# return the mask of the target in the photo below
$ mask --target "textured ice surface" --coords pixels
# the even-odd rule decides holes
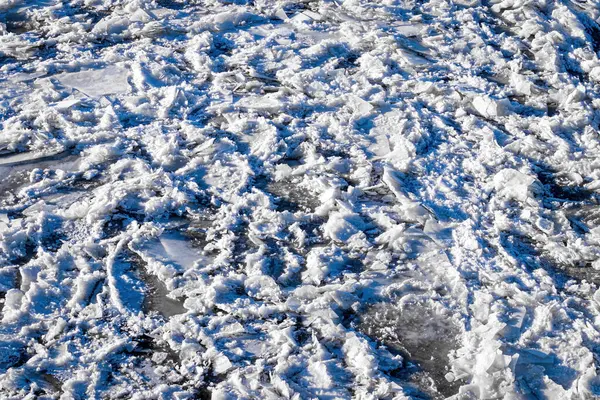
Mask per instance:
[[[5,0],[0,6],[0,398],[267,399],[343,398],[584,399],[600,397],[600,208],[600,137],[600,4],[596,1],[494,1],[464,0],[394,1],[98,0],[49,1]]]
[[[405,383],[414,384],[416,390],[433,397],[444,396],[451,396],[457,392],[460,382],[448,382],[447,377],[450,353],[458,347],[458,332],[452,321],[442,316],[437,315],[427,304],[405,304],[402,308],[384,303],[380,303],[373,306],[360,317],[359,330],[373,339],[383,343],[389,350],[405,357],[405,363],[394,372],[400,379],[405,378]],[[411,367],[411,363],[417,364]]]

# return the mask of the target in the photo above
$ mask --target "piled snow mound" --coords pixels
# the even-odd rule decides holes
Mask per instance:
[[[600,183],[600,3],[596,1],[462,0],[398,1],[245,1],[120,0],[8,1],[0,3],[0,398],[269,399],[339,398],[580,399],[600,397],[600,213],[598,206]]]

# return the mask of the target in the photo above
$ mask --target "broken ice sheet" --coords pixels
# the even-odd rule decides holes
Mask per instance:
[[[113,94],[121,94],[129,91],[128,78],[128,73],[125,68],[113,65],[110,65],[106,67],[98,69],[92,69],[79,72],[61,74],[54,77],[63,86],[77,90],[92,98],[99,98],[106,95]]]
[[[46,149],[45,151],[31,151],[0,156],[0,166],[13,166],[29,164],[37,164],[41,165],[53,160],[58,161],[68,156],[70,152],[59,149],[54,150],[50,149]]]
[[[32,175],[35,171],[39,172],[34,176],[43,176],[44,171],[76,171],[79,167],[80,157],[67,151],[50,151],[46,152],[39,152],[35,151],[13,154],[0,157],[0,174],[3,178],[0,181],[0,201],[5,201],[9,199],[15,200],[14,195],[29,184],[31,184]]]
[[[412,23],[408,24],[403,22],[399,23],[392,23],[391,25],[395,31],[401,34],[406,37],[416,37],[420,36],[425,29],[425,25],[418,23]]]
[[[449,370],[449,353],[458,347],[458,335],[460,331],[448,317],[439,314],[432,308],[424,304],[416,303],[399,307],[390,303],[379,303],[370,307],[360,318],[358,329],[373,339],[383,343],[390,350],[401,354],[416,364],[434,383],[433,391],[448,396],[456,394],[460,386],[460,382],[448,382],[445,377]],[[428,381],[422,378],[418,370],[409,371],[408,380],[413,382],[423,391],[428,392],[433,388],[421,386]]]
[[[300,210],[304,211],[313,210],[319,205],[317,196],[305,189],[302,184],[302,180],[296,177],[287,177],[279,180],[267,181],[258,181],[255,186],[272,195],[278,211],[289,211],[293,213]]]
[[[236,106],[245,109],[274,113],[282,111],[284,104],[281,100],[271,95],[264,96],[260,96],[246,97],[239,100],[236,104]]]
[[[146,257],[161,262],[174,265],[180,269],[187,270],[193,267],[198,262],[203,260],[203,257],[198,249],[194,248],[189,238],[178,232],[167,232],[162,234],[156,239],[143,243],[142,245],[136,246],[136,250]]]

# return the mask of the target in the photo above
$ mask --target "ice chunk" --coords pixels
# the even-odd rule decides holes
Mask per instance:
[[[391,168],[385,166],[382,178],[383,182],[397,198],[403,210],[403,212],[407,218],[424,223],[430,216],[429,212],[422,205],[408,197],[402,189],[402,184],[395,171]]]
[[[377,361],[365,340],[359,337],[354,333],[348,333],[342,349],[345,355],[346,361],[355,374],[360,377],[369,378],[373,377],[378,368]]]
[[[91,301],[91,298],[96,285],[106,276],[98,271],[94,272],[95,273],[80,274],[76,280],[74,285],[76,288],[73,292],[72,296],[68,303],[69,308],[81,308],[85,306],[87,302]]]
[[[152,21],[155,19],[153,15],[149,12],[147,12],[142,9],[138,8],[137,10],[133,12],[129,18],[131,21],[136,22],[140,22],[147,23]]]
[[[541,189],[539,182],[533,177],[520,172],[514,169],[507,168],[502,170],[494,176],[493,183],[494,187],[499,197],[506,199],[510,199],[524,202],[529,198],[533,197],[535,193],[538,193]]]
[[[374,107],[371,104],[360,97],[355,95],[349,95],[347,98],[347,102],[350,106],[355,114],[358,116],[365,116],[371,113]]]
[[[5,296],[5,302],[4,307],[10,310],[16,310],[20,308],[21,304],[24,294],[21,290],[17,289],[10,289]]]
[[[26,82],[34,80],[41,77],[45,75],[47,73],[40,71],[33,71],[35,72],[27,73],[18,73],[14,75],[13,75],[11,79],[15,82]]]
[[[528,96],[532,94],[532,90],[534,86],[533,83],[528,80],[524,75],[514,72],[510,75],[510,82],[511,86],[515,88],[518,93]]]
[[[303,12],[299,13],[290,19],[293,20],[291,21],[298,22],[310,23],[313,21],[319,21],[323,19],[323,17],[319,14],[315,12],[308,10],[304,10]]]
[[[488,118],[507,115],[510,107],[510,103],[507,99],[497,100],[487,96],[478,96],[473,99],[472,105],[478,113],[484,117]]]
[[[333,387],[333,380],[327,369],[327,365],[322,361],[317,361],[309,364],[308,371],[312,377],[313,383],[316,387],[328,389]]]
[[[557,361],[556,357],[552,354],[548,354],[538,350],[529,348],[528,349],[524,349],[519,352],[518,364],[526,364],[549,365],[554,365]]]
[[[280,8],[279,8],[275,11],[274,15],[278,18],[284,21],[288,20],[289,18],[284,10]]]
[[[591,79],[596,82],[600,82],[600,66],[595,66],[597,67],[592,68],[589,74],[590,79]]]
[[[223,355],[224,354],[219,354],[213,361],[213,370],[215,374],[219,375],[225,373],[230,369],[231,369],[233,365],[227,356]]]
[[[306,269],[302,274],[302,279],[305,284],[321,284],[321,282],[330,276],[336,276],[346,269],[351,269],[353,266],[350,260],[345,257],[333,247],[316,247],[310,250],[307,256]],[[294,294],[303,297],[310,297],[316,295],[311,286],[306,286]]]
[[[415,66],[424,66],[432,63],[431,61],[424,57],[410,50],[404,49],[397,49],[400,56],[408,65]]]
[[[236,104],[239,107],[244,109],[262,111],[275,113],[281,110],[284,104],[278,99],[272,96],[268,95],[266,96],[262,96],[246,97],[239,100]]]
[[[369,148],[378,158],[384,158],[393,163],[397,163],[397,158],[408,159],[413,152],[410,148],[412,144],[402,135],[407,122],[402,113],[397,110],[394,110],[376,118],[375,125],[370,131],[369,136],[373,138],[374,142]]]
[[[75,89],[92,98],[98,98],[105,95],[126,93],[129,89],[127,78],[128,74],[124,68],[112,65],[99,69],[89,70],[73,73],[67,73],[59,75],[56,78],[63,86]]]
[[[263,275],[257,276],[252,276],[247,279],[244,284],[247,293],[255,298],[262,299],[277,300],[280,296],[280,291],[279,287],[273,278],[269,276]]]
[[[395,30],[402,35],[408,37],[418,37],[422,33],[425,28],[424,24],[417,23],[413,23],[409,24],[405,23],[398,23],[396,24],[392,24]]]
[[[227,11],[225,12],[218,13],[212,16],[212,23],[209,27],[213,30],[220,31],[225,31],[230,29],[234,29],[235,27],[255,21],[259,20],[260,18],[258,15],[251,13],[243,11]]]
[[[9,219],[7,214],[1,213],[0,214],[0,233],[8,228],[10,224],[10,219]]]
[[[371,135],[373,139],[373,144],[369,145],[369,150],[374,153],[375,156],[379,157],[383,157],[387,155],[391,152],[390,145],[389,141],[386,134],[372,131]]]
[[[122,16],[114,16],[110,17],[104,18],[97,23],[92,30],[92,33],[96,34],[109,35],[114,35],[122,33],[129,28],[131,22],[129,18]]]
[[[325,224],[324,230],[325,234],[335,241],[344,242],[348,241],[353,236],[366,227],[360,216],[352,213],[346,213],[336,212],[331,214],[326,225]]]

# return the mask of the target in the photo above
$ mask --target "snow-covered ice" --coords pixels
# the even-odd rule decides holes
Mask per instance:
[[[588,399],[600,397],[600,3],[596,0],[397,0],[193,0],[4,0],[0,10],[0,399],[195,399],[348,399]]]

